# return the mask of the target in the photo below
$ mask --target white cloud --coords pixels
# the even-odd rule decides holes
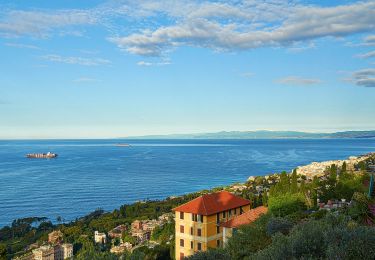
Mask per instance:
[[[349,81],[359,86],[366,87],[375,87],[375,69],[373,68],[368,68],[370,69],[365,69],[353,72],[351,78],[347,79]]]
[[[285,7],[285,1],[276,1],[266,5],[266,11],[263,15],[260,1],[249,1],[258,3],[255,10],[251,9],[251,5],[246,9],[246,1],[242,1],[241,8],[234,8],[220,9],[217,4],[210,4],[192,11],[188,8],[180,8],[187,14],[170,25],[164,25],[152,30],[146,30],[120,37],[113,37],[109,39],[126,51],[135,54],[147,56],[156,56],[173,47],[183,45],[210,48],[216,50],[244,50],[267,46],[287,46],[299,42],[316,39],[322,37],[340,37],[362,32],[375,30],[375,2],[359,2],[354,4],[332,7],[322,7],[295,5],[289,6],[289,13],[283,11]],[[225,19],[227,15],[239,19]],[[241,15],[244,11],[246,15]],[[276,9],[281,6],[280,10]]]
[[[36,46],[27,44],[16,43],[12,43],[8,42],[10,43],[6,43],[3,45],[10,47],[25,49],[31,49],[40,50],[40,48]]]
[[[51,54],[49,55],[42,56],[42,58],[49,61],[62,63],[71,64],[76,64],[86,66],[90,66],[107,65],[111,63],[110,61],[105,59],[99,58],[94,58],[74,57],[71,56],[69,57],[64,57],[59,55]]]
[[[301,42],[303,43],[296,44],[288,48],[287,51],[291,53],[297,53],[305,51],[311,49],[315,49],[316,47],[315,43],[311,42],[309,43]]]
[[[137,62],[137,65],[142,66],[152,66],[153,64],[154,63],[144,61],[141,61]]]
[[[375,46],[375,35],[368,35],[370,36],[366,36],[364,39],[364,45],[371,46]]]
[[[78,78],[74,80],[73,81],[73,82],[78,83],[89,83],[96,82],[100,81],[94,78],[86,77],[81,77],[79,78]]]
[[[99,17],[94,12],[83,10],[78,10],[46,11],[30,11],[14,10],[8,12],[0,21],[0,32],[9,35],[29,35],[41,37],[47,36],[52,30],[71,26],[82,25],[91,25],[96,23]]]
[[[172,63],[168,60],[163,60],[159,62],[153,62],[141,61],[137,62],[138,67],[139,66],[143,66],[147,67],[152,66],[164,66],[169,65]]]
[[[274,0],[270,1],[256,0],[203,1],[195,0],[141,0],[135,1],[118,0],[106,2],[92,9],[81,10],[77,9],[48,11],[38,10],[24,11],[20,10],[4,11],[0,13],[0,35],[27,35],[44,37],[54,33],[58,35],[74,34],[80,36],[85,32],[81,27],[89,25],[101,25],[111,34],[108,39],[122,49],[130,53],[145,56],[158,56],[172,49],[182,46],[191,46],[211,49],[217,51],[237,51],[269,46],[276,46],[291,47],[291,51],[298,51],[313,47],[313,40],[323,37],[343,37],[358,33],[369,33],[375,30],[375,1],[361,1],[350,4],[326,7],[304,4],[298,0]],[[375,36],[368,36],[364,41],[372,45],[375,41]],[[304,46],[303,42],[307,42],[311,45]]]
[[[357,55],[358,58],[367,59],[367,58],[371,58],[375,57],[375,51],[370,51],[372,52],[369,52]]]
[[[281,84],[290,85],[312,85],[321,83],[322,82],[318,79],[304,78],[296,76],[287,76],[289,77],[282,78],[277,80],[276,82]]]

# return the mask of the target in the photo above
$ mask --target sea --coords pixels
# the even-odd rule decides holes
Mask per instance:
[[[110,211],[123,205],[141,200],[159,200],[171,196],[176,196],[205,189],[246,181],[249,176],[259,176],[284,171],[290,171],[295,167],[317,161],[344,159],[353,155],[359,155],[375,151],[375,139],[316,139],[312,140],[300,139],[236,140],[140,140],[111,139],[109,140],[0,140],[0,227],[11,224],[14,219],[35,216],[48,218],[54,223],[59,216],[65,221],[70,221],[83,216],[99,208]],[[59,155],[55,159],[31,159],[24,157],[28,153],[45,153],[50,151]],[[120,143],[130,144],[130,146],[115,146]]]

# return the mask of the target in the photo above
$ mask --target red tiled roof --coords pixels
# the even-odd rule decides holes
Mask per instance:
[[[253,222],[257,219],[262,215],[267,213],[268,209],[268,208],[263,206],[259,206],[259,207],[252,209],[238,216],[237,216],[230,220],[226,222],[221,224],[220,226],[229,228],[238,227],[244,225],[249,224]]]
[[[177,207],[172,210],[208,216],[220,212],[231,209],[236,208],[250,204],[250,201],[234,195],[232,193],[225,191],[203,195],[189,202]]]

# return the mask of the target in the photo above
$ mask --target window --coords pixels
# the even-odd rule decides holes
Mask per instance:
[[[201,245],[201,243],[197,243],[197,246],[199,251],[202,250]]]
[[[193,241],[191,241],[191,248],[192,250],[194,248],[193,244],[194,245]]]
[[[184,219],[184,212],[180,212],[180,219]]]
[[[226,211],[222,212],[222,217],[225,218],[226,216],[226,212],[224,212]]]
[[[217,240],[217,244],[216,242],[217,247],[220,247],[220,240]]]
[[[217,230],[216,231],[218,235],[220,232],[220,226],[218,226],[216,228]]]
[[[184,240],[182,239],[180,239],[180,247],[184,247]]]
[[[237,213],[237,209],[235,207],[234,212],[235,216]]]
[[[228,217],[231,217],[232,213],[230,209],[228,212]]]
[[[200,228],[198,228],[197,231],[197,235],[199,236],[203,235],[200,233],[202,233]]]
[[[198,222],[196,221],[198,221],[198,217],[197,216],[199,215],[195,214],[192,214],[192,221]]]
[[[203,221],[203,215],[198,215],[198,221],[202,223]]]
[[[184,260],[184,253],[180,253],[180,260]]]
[[[220,215],[221,214],[217,213],[216,220],[217,223],[221,222],[220,221]]]
[[[240,208],[240,214],[244,213],[243,212],[242,205]]]
[[[182,225],[180,225],[180,233],[184,233],[184,226]]]
[[[190,234],[193,235],[194,235],[194,231],[192,226],[190,229]]]

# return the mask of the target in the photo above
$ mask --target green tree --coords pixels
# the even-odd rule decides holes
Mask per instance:
[[[341,173],[346,173],[347,171],[347,165],[345,161],[344,161],[341,168]]]
[[[288,174],[284,171],[280,174],[279,181],[276,185],[272,186],[270,190],[270,194],[271,196],[275,196],[279,194],[283,194],[289,192],[290,192],[290,182]]]
[[[250,256],[254,253],[264,248],[271,243],[271,237],[266,234],[266,225],[270,217],[269,215],[264,215],[254,222],[254,223],[240,227],[233,236],[228,240],[226,248],[233,259],[243,259]],[[257,239],[250,239],[255,238]]]
[[[125,233],[124,233],[122,238],[123,240],[123,242],[127,242],[133,245],[136,243],[136,239],[130,235]]]
[[[374,215],[372,213],[369,208],[370,201],[368,197],[362,193],[356,192],[353,195],[352,199],[353,205],[348,210],[348,215],[355,220],[361,223],[375,223]]]
[[[304,197],[302,194],[298,193],[296,194],[286,193],[281,195],[270,197],[268,201],[268,207],[271,212],[272,213],[276,216],[284,217],[285,216],[300,211],[305,210],[306,208]]]
[[[263,192],[262,195],[263,193],[262,200],[262,205],[267,206],[268,204],[268,197],[267,192]]]
[[[2,243],[0,243],[0,258],[1,260],[5,259],[4,260],[6,259],[7,251],[6,245]]]
[[[298,180],[297,171],[298,170],[294,169],[291,176],[291,193],[297,193],[298,191]]]

